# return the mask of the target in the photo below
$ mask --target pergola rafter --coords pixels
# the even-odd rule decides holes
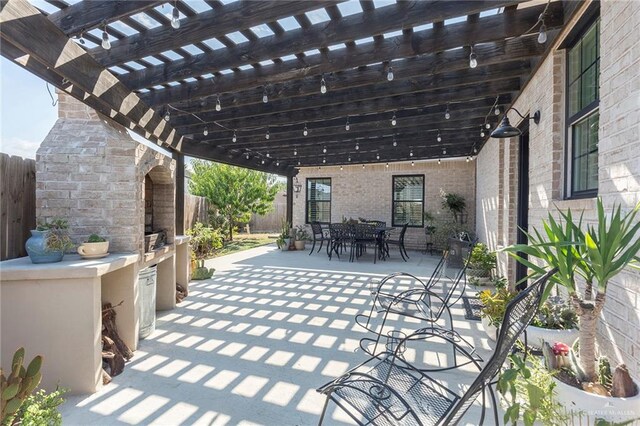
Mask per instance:
[[[497,123],[492,107],[508,107],[577,6],[563,1],[488,0],[476,1],[405,1],[379,6],[369,0],[273,1],[256,2],[208,0],[197,4],[181,1],[79,1],[47,0],[47,12],[37,10],[25,0],[2,1],[1,54],[126,127],[167,148],[186,155],[287,175],[296,174],[296,166],[402,161],[472,155],[487,140],[479,135],[484,123]],[[543,19],[550,39],[544,46],[535,41]],[[478,57],[478,68],[469,69],[470,45]],[[105,28],[110,38],[110,50],[99,46]],[[179,22],[171,24],[174,8],[180,13]],[[320,94],[320,81],[324,78],[328,93]],[[454,115],[449,121],[443,117],[447,107]],[[439,129],[443,140],[438,143],[433,136]],[[391,66],[394,74],[393,82],[386,79]],[[398,121],[394,127],[390,122],[394,112]],[[348,116],[351,130],[344,130]],[[306,123],[309,135],[301,135]],[[266,89],[268,102],[261,102]],[[271,139],[264,139],[267,128]]]

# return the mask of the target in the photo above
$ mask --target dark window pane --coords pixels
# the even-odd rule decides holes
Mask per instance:
[[[569,116],[572,116],[579,111],[580,107],[580,82],[579,80],[569,86]]]
[[[597,42],[597,26],[593,25],[582,38],[582,46],[581,50],[582,56],[582,63],[581,68],[584,70],[595,62],[598,55]]]
[[[580,76],[581,72],[580,58],[581,46],[580,42],[569,51],[569,59],[568,57],[569,65],[569,83],[573,82]]]
[[[578,192],[598,189],[598,136],[599,114],[596,110],[596,112],[577,123],[572,126],[572,145],[573,149],[572,176],[572,186],[573,192]]]
[[[423,226],[424,198],[424,176],[393,176],[393,197],[392,222],[393,226],[401,226],[408,222],[410,226],[415,226],[419,227]]]
[[[307,179],[307,189],[306,193],[307,207],[307,214],[306,221],[309,222],[317,221],[326,223],[330,222],[331,196],[331,178],[319,178],[317,179]]]
[[[597,99],[598,93],[598,85],[596,72],[597,68],[596,63],[584,72],[581,78],[581,96],[580,109],[584,108]]]

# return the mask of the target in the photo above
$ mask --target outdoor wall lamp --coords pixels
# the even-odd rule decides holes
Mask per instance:
[[[300,193],[302,188],[302,184],[300,184],[297,177],[293,177],[295,182],[293,186],[294,191],[296,195],[296,198],[298,198],[298,194]]]
[[[522,134],[521,130],[511,125],[507,116],[507,113],[511,110],[515,111],[521,118],[526,119],[533,120],[536,125],[540,123],[540,110],[536,111],[532,116],[524,117],[516,108],[509,108],[504,114],[501,122],[499,126],[491,133],[491,137],[496,138],[507,138],[519,136]]]

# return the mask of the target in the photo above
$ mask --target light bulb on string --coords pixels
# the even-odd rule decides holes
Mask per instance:
[[[415,166],[415,165],[414,161],[411,161],[411,166]]]
[[[473,46],[470,46],[470,50],[471,52],[469,56],[469,64],[470,68],[476,68],[478,64],[477,57],[477,56],[474,50]]]
[[[496,106],[494,110],[494,115],[498,116],[499,114],[500,116],[500,107],[498,106]]]
[[[103,49],[108,50],[111,48],[111,44],[109,38],[109,34],[108,36],[107,30],[106,23],[103,28],[102,36],[102,40],[101,45]]]
[[[264,88],[263,93],[262,102],[266,104],[267,102],[268,104],[268,96],[266,88]]]
[[[221,111],[221,103],[219,95],[218,94],[216,101],[215,110],[217,111]]]
[[[385,167],[388,168],[389,168],[389,163],[386,163]]]
[[[447,153],[447,152],[446,148],[443,148],[442,153],[444,155],[448,154]]]
[[[486,124],[485,122],[485,127],[486,129],[490,129],[491,128],[491,124],[487,122]]]
[[[394,111],[391,121],[391,125],[394,126],[396,126],[397,122],[396,115]]]
[[[409,156],[412,157],[414,156],[412,155],[414,155],[412,150],[410,150]]]
[[[351,162],[351,158],[349,155],[348,160],[348,162]]]
[[[397,147],[397,141],[394,135],[393,142],[393,146],[396,147]]]
[[[451,114],[450,113],[448,103],[447,105],[444,117],[445,117],[446,120],[449,120],[451,118]]]
[[[468,156],[467,155],[466,160],[467,163],[470,162],[470,157]]]
[[[379,160],[380,159],[380,155],[378,154],[376,154],[376,159]]]
[[[268,128],[265,135],[265,139],[268,140],[270,139],[270,133]]]
[[[266,154],[267,159],[268,158],[270,158],[270,155],[268,151]]]
[[[278,161],[276,161],[276,166],[279,167],[280,166],[280,162]]]
[[[365,165],[363,163],[362,168],[363,169],[365,169]]]
[[[473,149],[473,154],[477,154],[477,152],[478,152],[476,147],[474,144]]]
[[[308,131],[307,124],[305,123],[303,131],[303,136],[307,136],[308,135]]]
[[[300,166],[301,164],[301,163],[298,159],[297,165]]]
[[[323,162],[322,160],[323,164],[326,164],[326,158],[323,158]]]
[[[237,135],[235,130],[234,130],[232,138],[232,142],[236,143],[235,142],[237,141]]]
[[[261,161],[261,164],[265,164],[265,160],[263,158]]]
[[[359,148],[359,143],[357,142],[355,146],[355,150],[359,150],[360,146]]]
[[[163,117],[166,122],[169,122],[170,120],[170,111],[167,107],[166,113],[165,111],[164,117]]]
[[[296,156],[297,156],[298,153],[296,148],[294,148],[293,155]]]
[[[171,25],[174,29],[179,29],[180,27],[179,15],[179,11],[177,7],[177,3],[178,2],[174,3],[174,7],[172,12]]]
[[[346,122],[345,126],[345,130],[348,131],[350,130],[350,127],[349,118],[348,116]]]
[[[250,157],[250,155],[248,153],[245,155],[245,157],[248,161]]]
[[[203,134],[204,136],[208,136],[209,132],[208,133],[208,128],[205,127],[204,131],[203,129]]]
[[[441,159],[439,158],[437,163],[438,163],[439,166],[441,163]]]
[[[436,137],[437,141],[438,142],[442,142],[442,138],[440,133],[438,130],[437,139]]]
[[[327,92],[327,88],[326,83],[324,76],[323,76],[321,80],[320,90],[321,94],[325,94]]]
[[[539,33],[537,40],[539,44],[545,44],[547,40],[547,29],[543,19],[542,21],[542,24],[540,28]]]
[[[340,169],[340,171],[343,171],[343,167],[341,164]]]
[[[392,81],[394,78],[393,68],[390,66],[389,66],[387,74],[387,79],[388,81]]]
[[[323,153],[326,153],[327,151],[327,149],[325,145],[323,148]]]

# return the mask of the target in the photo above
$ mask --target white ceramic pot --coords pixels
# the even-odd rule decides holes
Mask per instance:
[[[580,413],[584,416],[589,416],[586,420],[589,424],[593,424],[596,418],[601,418],[610,422],[622,422],[640,418],[640,393],[633,397],[627,398],[621,398],[609,397],[592,394],[565,384],[554,378],[556,385],[555,389],[556,399],[569,413],[573,414],[575,419],[579,418]],[[640,389],[638,381],[633,379],[637,389]]]
[[[495,341],[497,337],[498,331],[497,327],[493,326],[488,318],[489,317],[482,317],[481,319],[481,323],[486,333],[490,340]]]
[[[555,342],[561,342],[567,344],[569,347],[579,336],[579,329],[559,330],[542,328],[531,325],[529,325],[526,330],[527,334],[527,345],[536,349],[541,349],[544,341],[548,342],[552,347]],[[525,337],[521,336],[519,340],[523,341]]]
[[[87,257],[103,255],[107,253],[109,246],[109,241],[104,242],[93,242],[91,243],[87,242],[83,243],[78,247],[77,252],[82,256],[89,256]]]

